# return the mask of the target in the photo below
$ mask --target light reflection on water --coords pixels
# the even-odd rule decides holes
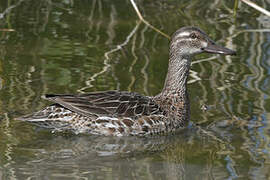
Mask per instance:
[[[15,117],[38,110],[50,103],[40,99],[41,95],[47,93],[73,93],[115,89],[133,91],[148,95],[156,95],[161,89],[167,72],[168,40],[139,21],[129,1],[98,1],[80,2],[66,1],[58,3],[49,1],[22,1],[0,19],[1,27],[16,29],[15,32],[0,32],[0,113],[0,178],[5,179],[145,179],[232,179],[236,178],[269,179],[269,146],[270,142],[269,117],[269,64],[269,19],[242,4],[233,17],[233,2],[214,1],[215,3],[196,0],[192,1],[138,1],[139,7],[148,21],[169,35],[180,27],[190,25],[198,26],[221,44],[237,50],[238,57],[227,57],[203,55],[196,58],[193,63],[189,80],[192,126],[174,135],[149,138],[128,137],[124,138],[102,137],[58,133],[54,134],[14,120]],[[10,4],[1,3],[0,10],[2,13]],[[260,5],[269,10],[270,4],[264,1]],[[253,29],[266,29],[263,31],[249,31]],[[206,112],[200,108],[206,106]]]
[[[93,177],[102,179],[107,176],[113,178],[123,177],[148,179],[152,177],[159,179],[181,177],[187,176],[197,178],[210,176],[209,172],[204,172],[207,168],[209,161],[216,162],[218,159],[227,157],[221,153],[232,150],[228,142],[213,138],[199,131],[196,127],[192,126],[173,135],[165,136],[158,136],[149,138],[127,137],[112,137],[90,136],[76,136],[69,134],[53,134],[42,131],[39,132],[38,137],[33,137],[29,140],[24,142],[11,145],[10,150],[14,148],[19,156],[15,158],[11,157],[9,161],[13,164],[5,164],[3,170],[11,174],[11,170],[16,172],[15,178],[30,177],[35,179],[74,178]],[[214,169],[219,173],[226,174],[226,164],[218,164]],[[220,153],[220,157],[216,158],[212,157],[214,153]],[[202,173],[197,174],[193,174],[194,168]],[[186,164],[185,158],[194,160]]]

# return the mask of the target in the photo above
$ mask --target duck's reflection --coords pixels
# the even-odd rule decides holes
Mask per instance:
[[[226,171],[226,165],[220,161],[221,159],[215,157],[216,153],[224,150],[219,142],[202,135],[198,135],[198,132],[192,128],[188,128],[173,135],[149,137],[142,138],[136,137],[121,137],[87,136],[76,136],[68,134],[60,134],[52,135],[48,133],[47,136],[40,137],[31,143],[18,145],[16,151],[20,154],[20,158],[16,158],[16,163],[15,171],[18,177],[23,177],[30,179],[55,179],[68,178],[103,179],[107,177],[119,179],[132,179],[136,178],[159,179],[181,179],[185,177],[192,177],[197,178],[213,176],[213,169],[218,170],[218,176],[229,175]],[[199,172],[194,174],[194,169]]]

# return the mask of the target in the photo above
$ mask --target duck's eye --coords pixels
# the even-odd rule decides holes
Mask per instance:
[[[195,33],[191,33],[190,36],[192,39],[197,39],[197,35]]]

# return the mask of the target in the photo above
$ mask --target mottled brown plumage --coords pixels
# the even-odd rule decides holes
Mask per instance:
[[[180,29],[173,34],[170,46],[170,52],[168,72],[164,87],[161,93],[154,97],[144,96],[137,93],[113,91],[98,92],[76,95],[45,95],[44,98],[55,103],[42,110],[18,119],[34,123],[40,126],[61,131],[66,130],[70,130],[76,133],[86,133],[100,135],[127,136],[130,135],[140,135],[161,134],[171,132],[185,126],[189,119],[190,115],[188,95],[186,85],[192,56],[204,52],[215,53],[229,55],[235,55],[234,51],[217,45],[203,32],[197,28],[191,27],[186,27]]]

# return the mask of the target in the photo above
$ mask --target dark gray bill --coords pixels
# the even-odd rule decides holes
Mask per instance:
[[[218,54],[229,55],[236,55],[236,52],[230,49],[214,44],[208,44],[208,46],[203,49],[205,52]]]

